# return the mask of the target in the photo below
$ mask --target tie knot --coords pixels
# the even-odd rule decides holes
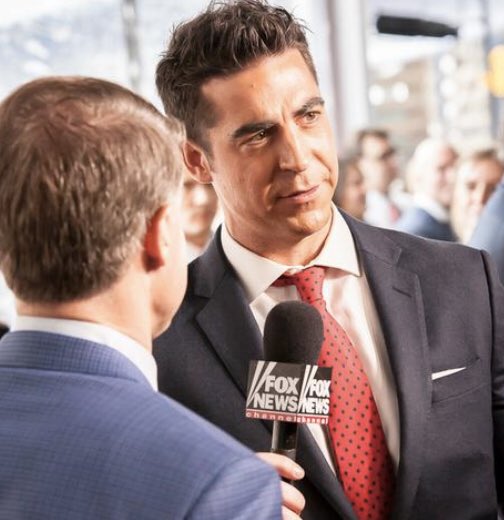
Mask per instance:
[[[294,284],[300,296],[302,301],[309,303],[322,299],[322,289],[325,272],[325,268],[320,266],[312,266],[301,271],[293,275],[281,275],[272,285],[276,287],[283,287]]]

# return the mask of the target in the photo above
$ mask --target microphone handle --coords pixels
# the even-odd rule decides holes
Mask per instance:
[[[273,421],[273,428],[271,450],[272,453],[277,453],[286,456],[294,461],[296,460],[297,438],[298,424],[296,423],[279,421]],[[281,479],[291,484],[294,482],[283,478]]]

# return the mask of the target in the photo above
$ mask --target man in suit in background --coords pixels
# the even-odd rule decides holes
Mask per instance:
[[[453,197],[457,156],[455,150],[446,141],[435,139],[426,139],[417,146],[410,164],[409,179],[413,195],[412,205],[405,211],[395,225],[395,229],[419,236],[438,240],[455,241],[456,237],[450,223],[450,209]]]
[[[158,339],[153,350],[159,364],[160,390],[174,396],[257,451],[270,449],[271,424],[244,418],[248,362],[262,357],[262,331],[267,313],[279,301],[301,299],[317,307],[327,328],[318,363],[334,367],[329,428],[301,426],[297,457],[307,474],[299,485],[307,500],[303,520],[366,519],[436,520],[495,519],[504,490],[495,473],[504,467],[504,291],[486,254],[454,244],[441,244],[394,231],[377,229],[341,214],[330,202],[337,179],[337,161],[333,136],[302,26],[286,11],[257,0],[212,3],[201,15],[177,27],[157,70],[157,83],[166,111],[184,122],[188,136],[183,148],[186,163],[197,181],[214,184],[226,220],[205,253],[189,266],[189,281],[185,299],[169,330]]]
[[[281,519],[280,485],[276,473],[248,450],[196,415],[156,392],[156,367],[151,352],[151,338],[167,327],[182,298],[186,285],[186,266],[180,206],[182,166],[172,125],[151,105],[125,88],[101,80],[81,78],[46,78],[23,85],[0,104],[0,206],[0,265],[16,297],[19,316],[16,327],[0,341],[0,519],[157,519]]]
[[[194,180],[190,174],[186,171],[183,181],[183,200],[182,204],[183,222],[184,233],[186,241],[186,256],[188,263],[202,254],[213,236],[212,225],[218,210],[218,202],[216,193],[211,184],[203,185]]]
[[[504,182],[501,182],[492,195],[483,209],[475,230],[469,242],[471,246],[488,251],[496,262],[501,281],[504,283]]]

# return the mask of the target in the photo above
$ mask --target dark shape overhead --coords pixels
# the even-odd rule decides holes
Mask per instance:
[[[379,33],[412,36],[444,37],[445,36],[457,36],[458,32],[458,28],[443,23],[416,18],[384,15],[379,15],[377,19],[376,26]]]

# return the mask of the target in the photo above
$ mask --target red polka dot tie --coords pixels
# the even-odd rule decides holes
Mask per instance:
[[[380,418],[367,377],[357,353],[350,339],[342,327],[328,312],[322,292],[325,271],[323,267],[313,266],[291,276],[282,276],[272,285],[277,286],[295,285],[302,300],[314,306],[321,314],[324,325],[324,339],[318,361],[319,366],[332,366],[331,406],[329,428],[340,480],[356,514],[359,519],[382,520],[388,518],[391,508],[395,479],[392,462],[386,443]]]

